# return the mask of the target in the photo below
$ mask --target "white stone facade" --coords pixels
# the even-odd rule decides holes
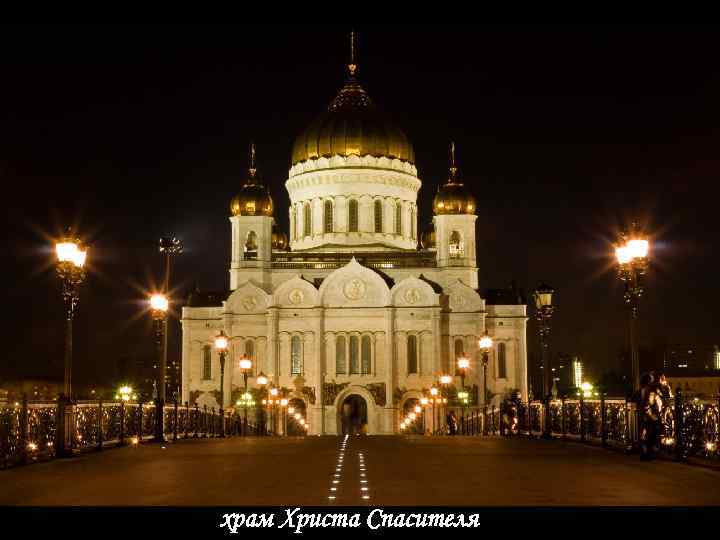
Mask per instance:
[[[212,348],[213,338],[222,330],[231,338],[225,371],[224,406],[231,406],[233,393],[244,385],[237,361],[246,352],[254,362],[248,385],[255,388],[257,375],[262,371],[277,386],[305,404],[311,434],[339,434],[341,408],[347,396],[359,395],[367,404],[367,431],[371,434],[396,434],[406,400],[420,397],[444,374],[454,375],[458,346],[471,360],[465,387],[482,389],[482,368],[478,340],[487,331],[494,341],[487,369],[487,388],[499,399],[512,388],[527,396],[526,305],[488,305],[479,293],[474,215],[438,215],[434,219],[438,243],[434,251],[417,251],[417,193],[421,185],[412,164],[384,158],[337,157],[312,160],[292,166],[286,185],[290,196],[291,253],[271,251],[272,216],[235,216],[230,218],[232,230],[229,297],[216,305],[183,307],[182,399],[217,408],[220,385],[219,354]],[[357,220],[350,226],[348,210],[349,200],[357,201]],[[304,205],[310,205],[310,230],[305,230]],[[332,205],[332,223],[326,226],[325,203]],[[382,213],[381,230],[377,230],[377,205]],[[249,255],[247,247],[250,234],[256,245]],[[460,387],[460,376],[454,376],[454,386]],[[480,406],[485,396],[478,392]]]

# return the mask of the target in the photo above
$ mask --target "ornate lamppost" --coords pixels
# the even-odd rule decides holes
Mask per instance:
[[[225,437],[224,416],[225,412],[224,408],[225,404],[224,397],[224,378],[225,362],[228,345],[228,340],[227,336],[222,329],[216,337],[214,343],[219,354],[220,364],[220,402],[221,426],[220,437]]]
[[[438,399],[439,391],[437,387],[433,385],[430,389],[431,400],[432,404],[433,429],[433,435],[438,433],[437,427],[437,423],[435,411],[435,405]]]
[[[62,284],[62,294],[65,305],[66,325],[64,364],[64,381],[63,392],[58,399],[58,410],[55,447],[57,457],[72,455],[72,434],[74,422],[73,412],[66,414],[68,406],[72,404],[72,358],[73,322],[79,299],[79,290],[86,277],[84,266],[87,255],[87,249],[81,243],[79,239],[68,236],[56,243],[55,249],[57,258],[56,269]]]
[[[440,416],[439,422],[442,426],[443,418],[447,418],[448,387],[452,382],[453,378],[449,375],[441,375],[439,379],[442,389],[440,403],[446,405],[440,409],[441,418]]]
[[[639,301],[644,291],[643,278],[646,272],[648,265],[649,242],[639,230],[637,223],[633,223],[630,233],[623,231],[615,248],[615,252],[618,264],[618,277],[625,283],[624,299],[630,310],[629,324],[633,390],[638,391],[640,387],[640,380],[639,357],[637,338],[637,322],[639,311]]]
[[[484,336],[477,342],[482,355],[483,379],[483,392],[482,396],[483,412],[483,434],[486,434],[487,388],[487,368],[489,360],[489,352],[493,346],[493,340],[488,334],[486,329]]]
[[[267,402],[270,410],[271,433],[276,435],[276,420],[275,405],[279,402],[278,397],[279,393],[279,389],[273,385],[269,390],[269,397]]]
[[[244,413],[242,433],[243,435],[247,435],[247,403],[250,399],[248,392],[248,376],[249,372],[252,367],[252,361],[248,359],[246,355],[242,355],[239,361],[239,367],[243,375],[244,384],[244,388],[243,401],[245,402],[244,409]]]
[[[268,384],[268,378],[262,371],[256,380],[256,382],[264,394],[265,388]],[[261,414],[261,421],[260,423],[262,427],[261,434],[266,434],[267,427],[266,425],[265,408],[262,406],[260,410]],[[262,403],[265,404],[266,400],[263,400]]]
[[[545,283],[543,283],[534,291],[534,296],[536,308],[536,316],[540,341],[543,370],[543,391],[545,403],[544,410],[544,415],[543,438],[551,438],[550,412],[551,390],[552,385],[551,380],[552,373],[550,363],[550,356],[548,352],[548,340],[550,332],[551,319],[554,311],[554,307],[552,303],[554,289]]]
[[[182,253],[183,249],[182,241],[174,237],[162,237],[159,241],[159,251],[165,258],[165,267],[163,287],[163,293],[170,301],[170,287],[171,261],[173,256]],[[172,391],[174,395],[174,399],[177,400],[179,394],[178,381],[179,377],[178,375],[179,367],[176,362],[173,362],[170,380],[174,382],[175,387]],[[167,329],[168,319],[166,316],[164,323],[163,354],[163,362],[167,367],[168,345],[168,333]],[[165,386],[167,385],[166,378],[163,378],[160,393],[165,400],[166,394]]]
[[[422,425],[423,435],[425,435],[426,431],[426,415],[425,410],[429,402],[428,398],[424,397],[420,398],[420,403],[423,411],[422,414]]]
[[[155,371],[157,377],[155,385],[158,393],[155,399],[155,429],[154,442],[165,442],[164,429],[164,416],[163,411],[165,402],[166,356],[165,352],[166,346],[166,323],[169,304],[167,297],[163,294],[158,294],[151,295],[150,302],[151,312],[154,324],[156,346],[159,369]]]
[[[464,432],[464,426],[465,410],[468,404],[468,393],[465,388],[465,382],[466,372],[469,368],[470,364],[470,359],[465,355],[459,357],[457,361],[458,368],[460,372],[461,382],[461,390],[458,394],[458,398],[462,404],[461,423],[461,431]]]

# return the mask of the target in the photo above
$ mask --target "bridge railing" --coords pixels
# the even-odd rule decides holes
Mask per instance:
[[[122,401],[80,400],[67,408],[72,417],[72,429],[68,439],[69,446],[76,451],[101,450],[105,447],[139,444],[154,439],[157,407],[154,403],[132,403]],[[23,401],[0,406],[0,468],[55,457],[57,431],[58,403],[54,401]],[[239,415],[226,411],[224,415],[212,408],[193,406],[187,403],[173,403],[163,407],[164,436],[168,440],[187,438],[255,435],[260,433],[259,427],[250,421],[243,430],[243,420]]]

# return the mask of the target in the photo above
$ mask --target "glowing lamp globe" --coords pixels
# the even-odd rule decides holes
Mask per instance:
[[[479,348],[484,351],[487,351],[491,349],[493,345],[493,341],[491,337],[486,333],[479,341]]]
[[[246,371],[251,369],[252,365],[252,361],[246,358],[242,358],[241,360],[240,358],[239,365],[240,369]]]
[[[169,304],[167,297],[165,295],[157,293],[158,294],[153,294],[150,298],[150,305],[153,310],[156,311],[164,312],[168,310]]]
[[[470,360],[466,357],[462,357],[458,359],[458,367],[463,370],[464,370],[468,369],[470,364]]]
[[[227,349],[228,345],[228,341],[227,336],[223,333],[225,332],[221,330],[220,334],[215,338],[215,346],[217,350],[223,351]]]

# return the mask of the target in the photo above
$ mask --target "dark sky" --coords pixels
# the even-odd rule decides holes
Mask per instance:
[[[480,287],[502,287],[514,280],[529,292],[543,279],[556,286],[558,307],[554,321],[553,350],[581,354],[593,372],[615,367],[627,333],[620,286],[611,263],[611,243],[620,224],[637,216],[653,235],[653,254],[640,326],[643,345],[683,342],[709,346],[720,341],[714,316],[718,306],[718,180],[720,176],[720,68],[717,61],[718,27],[551,26],[403,27],[358,27],[360,79],[372,98],[396,119],[414,144],[420,180],[421,227],[431,219],[430,203],[438,183],[447,177],[447,141],[456,140],[461,174],[478,199]],[[84,287],[76,327],[76,380],[114,377],[116,363],[123,356],[153,353],[149,316],[141,316],[143,293],[162,270],[156,240],[168,232],[183,238],[187,250],[179,259],[174,281],[185,288],[194,282],[207,289],[227,288],[229,252],[228,202],[246,176],[248,140],[257,141],[260,172],[271,188],[280,224],[287,229],[287,195],[284,189],[293,138],[328,104],[343,82],[349,28],[293,26],[4,26],[0,31],[0,165],[6,211],[4,352],[0,375],[62,374],[63,311],[48,238],[72,223],[90,244],[91,275]]]

